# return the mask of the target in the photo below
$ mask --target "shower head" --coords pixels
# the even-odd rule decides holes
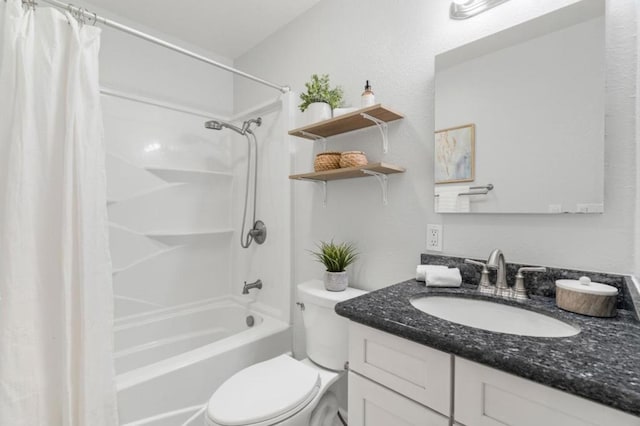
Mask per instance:
[[[215,120],[211,120],[204,123],[205,128],[215,130],[221,130],[222,128],[223,127],[221,122]]]
[[[241,129],[229,123],[213,120],[211,120],[204,123],[205,128],[215,130],[221,130],[224,128],[228,128],[242,135],[246,133],[246,129]]]
[[[224,128],[228,128],[242,135],[248,134],[252,134],[250,128],[252,124],[259,126],[263,123],[261,117],[257,118],[248,120],[243,122],[242,128],[237,127],[229,123],[219,121],[215,120],[211,120],[204,123],[205,128],[215,130],[220,130]]]

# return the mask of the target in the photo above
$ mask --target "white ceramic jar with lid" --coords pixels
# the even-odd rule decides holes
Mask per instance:
[[[585,315],[599,317],[612,317],[616,316],[616,310],[618,290],[616,287],[609,285],[590,281],[589,277],[584,276],[577,280],[568,279],[560,280],[556,280],[556,303],[559,308],[569,311]]]

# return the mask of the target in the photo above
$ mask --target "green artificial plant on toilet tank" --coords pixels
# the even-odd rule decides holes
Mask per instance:
[[[311,252],[315,259],[324,265],[326,269],[324,279],[325,288],[330,291],[344,291],[348,285],[348,276],[345,269],[357,259],[358,254],[353,243],[336,243],[332,240],[329,242],[321,241],[317,246],[319,250]]]

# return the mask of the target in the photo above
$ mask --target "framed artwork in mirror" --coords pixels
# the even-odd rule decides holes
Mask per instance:
[[[468,124],[435,131],[435,143],[434,162],[435,184],[475,181],[475,124]]]

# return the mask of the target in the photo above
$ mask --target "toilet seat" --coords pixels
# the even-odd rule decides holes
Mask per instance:
[[[222,426],[260,426],[274,424],[291,416],[301,410],[313,400],[319,391],[321,380],[317,370],[286,355],[282,355],[251,366],[237,373],[221,385],[219,389],[210,398],[207,409],[207,417],[212,424]]]

